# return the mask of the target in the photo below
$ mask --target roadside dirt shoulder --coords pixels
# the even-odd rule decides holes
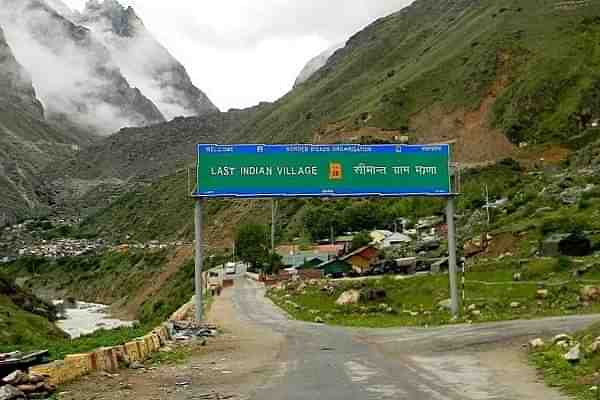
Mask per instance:
[[[62,388],[59,400],[120,400],[127,398],[139,400],[174,399],[211,399],[216,398],[245,399],[256,390],[267,383],[270,377],[278,374],[280,365],[278,358],[284,342],[282,336],[264,328],[257,327],[246,321],[241,321],[236,317],[231,298],[233,290],[226,290],[212,305],[208,320],[221,328],[224,332],[204,346],[199,344],[191,345],[185,349],[191,356],[179,365],[147,365],[145,369],[133,370],[123,370],[111,376],[107,374],[89,376],[78,382]],[[217,392],[221,397],[212,394]]]
[[[480,359],[482,364],[494,372],[495,379],[501,382],[510,382],[515,393],[519,393],[523,399],[569,400],[569,398],[559,393],[556,389],[548,387],[538,375],[534,367],[529,365],[526,352],[518,348],[516,344],[511,344],[511,346],[485,351],[480,354]]]

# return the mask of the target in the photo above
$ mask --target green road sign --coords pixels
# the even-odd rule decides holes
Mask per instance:
[[[354,197],[377,196],[397,197],[402,196],[446,196],[451,195],[448,145],[421,146],[393,145],[376,145],[372,146],[350,145],[198,145],[198,179],[195,197],[222,197],[245,198],[278,197]]]

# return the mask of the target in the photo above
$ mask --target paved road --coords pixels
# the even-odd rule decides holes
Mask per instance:
[[[518,351],[519,344],[534,336],[544,336],[574,331],[600,319],[596,316],[557,318],[534,321],[521,321],[476,325],[465,325],[431,329],[409,328],[380,330],[339,328],[289,320],[280,310],[264,297],[264,290],[253,282],[239,279],[231,296],[236,316],[250,324],[271,330],[284,336],[284,344],[279,355],[280,370],[263,385],[253,390],[249,397],[257,400],[274,399],[304,400],[317,398],[331,400],[401,399],[420,400],[472,400],[563,399],[559,394],[536,382],[535,374],[524,362],[522,353]]]

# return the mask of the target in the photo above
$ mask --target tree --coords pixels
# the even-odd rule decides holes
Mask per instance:
[[[354,236],[354,237],[351,244],[350,252],[357,250],[368,245],[372,242],[372,239],[368,231],[364,231],[360,233]]]
[[[245,224],[240,226],[236,234],[236,248],[239,258],[245,262],[250,263],[255,268],[261,268],[264,262],[269,261],[269,248],[268,231],[266,226],[257,224]]]

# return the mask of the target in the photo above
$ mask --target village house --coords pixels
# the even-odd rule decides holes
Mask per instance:
[[[352,267],[349,263],[338,258],[336,258],[318,265],[315,269],[322,271],[324,277],[329,277],[334,278],[339,278],[343,277],[352,272]]]
[[[349,264],[356,273],[360,274],[364,274],[368,272],[373,268],[376,263],[378,258],[379,252],[376,247],[370,245],[361,248],[341,258],[341,260]]]
[[[381,245],[382,248],[386,248],[403,246],[408,245],[413,241],[409,236],[401,233],[393,233],[392,235],[384,239]]]

